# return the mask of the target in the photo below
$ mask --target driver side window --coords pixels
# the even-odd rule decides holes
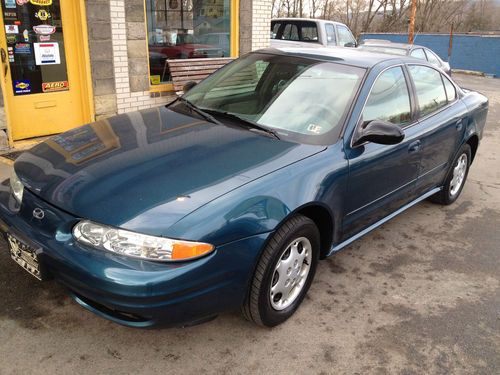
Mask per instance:
[[[409,92],[404,74],[401,67],[395,67],[387,70],[380,75],[372,88],[365,106],[362,117],[363,119],[363,126],[374,120],[383,120],[394,124],[403,126],[409,123],[411,119],[411,109]]]

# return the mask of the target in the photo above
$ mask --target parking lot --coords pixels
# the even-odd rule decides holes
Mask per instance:
[[[500,374],[500,80],[457,74],[456,79],[462,86],[480,91],[490,98],[490,110],[486,132],[462,196],[453,206],[443,207],[425,202],[411,209],[327,260],[320,263],[316,278],[306,300],[295,316],[284,324],[274,329],[259,328],[247,322],[236,312],[223,315],[211,322],[184,329],[143,330],[126,328],[104,320],[83,309],[70,299],[63,288],[54,282],[39,283],[10,260],[5,242],[0,241],[0,374],[48,373],[108,374],[141,373],[288,374],[292,373],[333,374],[375,373],[416,374]]]

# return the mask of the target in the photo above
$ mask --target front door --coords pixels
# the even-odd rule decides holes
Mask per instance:
[[[346,155],[349,161],[348,198],[345,203],[343,229],[344,239],[351,237],[370,225],[375,223],[407,203],[413,198],[420,160],[419,146],[420,144],[418,123],[415,124],[408,87],[404,72],[401,66],[386,69],[377,79],[372,88],[363,112],[360,127],[374,120],[382,120],[396,124],[405,129],[405,139],[398,145],[386,145],[369,143],[353,148],[348,141],[346,147]]]
[[[58,0],[0,0],[1,12],[0,23],[1,83],[4,96],[10,141],[59,133],[83,124],[92,120],[91,98],[89,84],[88,56],[86,52],[86,31],[83,14],[84,10],[83,0],[62,1]]]

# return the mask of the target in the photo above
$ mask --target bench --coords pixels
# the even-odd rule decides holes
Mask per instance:
[[[168,67],[172,80],[174,86],[174,90],[178,96],[183,95],[183,88],[186,83],[193,81],[197,83],[216,71],[228,63],[234,60],[233,58],[200,58],[198,59],[177,59],[167,60]]]

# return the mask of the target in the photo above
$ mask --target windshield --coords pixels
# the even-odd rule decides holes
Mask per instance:
[[[214,115],[228,113],[276,131],[282,137],[305,143],[326,145],[336,142],[349,107],[359,86],[365,70],[328,61],[322,61],[306,58],[259,53],[253,53],[237,60],[210,76],[185,94],[184,98],[199,108]]]
[[[401,55],[403,56],[407,54],[407,50],[403,48],[392,47],[382,46],[361,45],[358,47],[363,50],[374,52],[389,54],[397,55]]]

